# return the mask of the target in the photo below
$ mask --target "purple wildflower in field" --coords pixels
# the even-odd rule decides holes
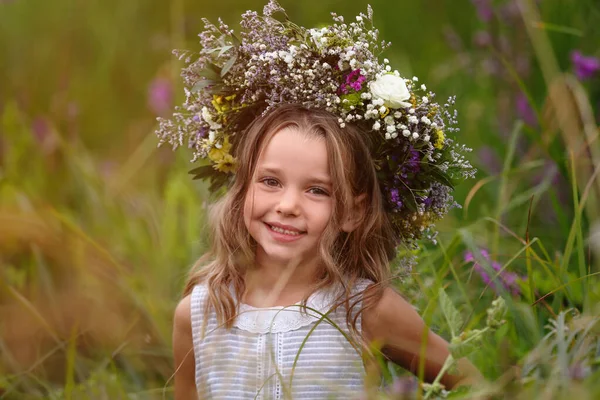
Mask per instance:
[[[477,152],[478,158],[480,162],[485,168],[489,174],[497,174],[501,172],[502,168],[502,161],[493,147],[489,146],[481,146]]]
[[[148,93],[148,104],[153,113],[159,116],[163,116],[167,114],[171,111],[173,96],[173,89],[169,80],[162,77],[157,77],[150,83]]]
[[[523,122],[530,126],[537,126],[537,119],[533,110],[526,96],[521,92],[516,96],[516,110],[518,115]]]
[[[482,249],[481,248],[480,253],[483,258],[489,262],[494,272],[494,276],[490,276],[486,270],[480,264],[476,262],[472,252],[469,251],[465,253],[464,262],[473,262],[473,268],[480,276],[486,285],[488,285],[497,293],[501,292],[498,283],[500,283],[504,289],[508,291],[515,296],[520,294],[520,289],[518,285],[518,281],[526,279],[513,272],[502,270],[502,265],[496,261],[491,260],[488,250]]]
[[[494,11],[490,0],[472,0],[473,4],[476,8],[479,19],[484,22],[488,22],[492,19]]]
[[[574,67],[575,73],[580,80],[584,80],[589,79],[593,77],[600,71],[600,59],[592,56],[585,56],[578,50],[576,50],[571,53],[571,61]]]

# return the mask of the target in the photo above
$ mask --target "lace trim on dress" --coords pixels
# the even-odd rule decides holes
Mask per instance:
[[[289,332],[311,324],[320,320],[331,308],[335,299],[334,296],[321,292],[316,292],[311,295],[307,301],[307,306],[305,310],[300,303],[284,307],[280,306],[265,308],[258,308],[242,303],[239,306],[239,312],[233,324],[236,327],[242,330],[258,334]]]
[[[265,308],[258,308],[246,304],[240,303],[239,308],[239,313],[234,322],[233,326],[245,331],[257,334],[289,332],[303,327],[309,325],[322,319],[324,314],[328,313],[334,305],[338,293],[332,289],[325,291],[321,290],[314,293],[308,298],[306,310],[300,303],[284,307],[280,306]],[[352,292],[355,294],[364,291],[371,281],[364,279],[360,279],[356,284]],[[356,327],[360,330],[360,316]]]

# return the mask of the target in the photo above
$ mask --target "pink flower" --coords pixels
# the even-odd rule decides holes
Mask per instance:
[[[351,89],[357,92],[362,89],[362,85],[367,78],[360,73],[360,69],[355,69],[345,76],[345,83],[340,86],[340,92],[344,94],[348,94],[350,88]]]

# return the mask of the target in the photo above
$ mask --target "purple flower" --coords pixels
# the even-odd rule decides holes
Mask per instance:
[[[592,78],[600,69],[600,59],[590,56],[585,56],[578,50],[576,50],[571,53],[571,60],[577,76],[580,80],[584,80]]]
[[[490,0],[472,0],[473,4],[476,8],[479,19],[484,22],[488,22],[492,19],[494,12]]]
[[[537,119],[533,110],[529,103],[527,98],[521,91],[516,98],[516,109],[519,116],[527,125],[532,126],[537,126]]]
[[[172,86],[169,80],[161,77],[157,77],[150,83],[148,93],[148,104],[153,113],[162,117],[170,112],[173,98],[173,91]]]
[[[401,209],[403,205],[403,202],[401,201],[398,188],[392,188],[390,191],[390,199],[393,205],[394,204],[397,208],[397,209]]]
[[[484,283],[492,288],[497,293],[501,292],[500,291],[499,283],[503,289],[508,291],[512,294],[516,296],[520,294],[520,289],[518,285],[518,281],[527,279],[513,272],[502,270],[502,265],[496,261],[492,261],[488,251],[481,248],[480,253],[483,258],[489,262],[494,273],[491,277],[483,266],[477,263],[472,252],[466,252],[464,258],[464,262],[473,262],[473,268],[480,276]]]
[[[340,92],[344,94],[348,94],[350,88],[356,91],[360,91],[362,88],[362,84],[366,81],[366,77],[360,73],[360,69],[355,69],[345,76],[345,82],[340,88]]]

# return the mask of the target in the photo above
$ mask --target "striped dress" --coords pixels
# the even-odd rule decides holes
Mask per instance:
[[[348,341],[349,330],[346,324],[346,310],[340,306],[326,316],[345,333],[343,334],[332,323],[322,320],[322,315],[330,311],[335,297],[329,292],[316,292],[307,301],[307,312],[302,312],[299,305],[286,307],[256,308],[240,303],[240,312],[230,330],[218,326],[214,309],[210,313],[204,327],[204,306],[208,296],[206,285],[200,284],[193,289],[191,296],[191,315],[195,363],[196,388],[200,399],[265,399],[352,399],[362,397],[365,370],[360,352]],[[361,281],[354,290],[354,294],[364,290],[370,281]],[[356,324],[359,331],[361,322],[359,317]],[[360,310],[359,303],[353,310]]]

